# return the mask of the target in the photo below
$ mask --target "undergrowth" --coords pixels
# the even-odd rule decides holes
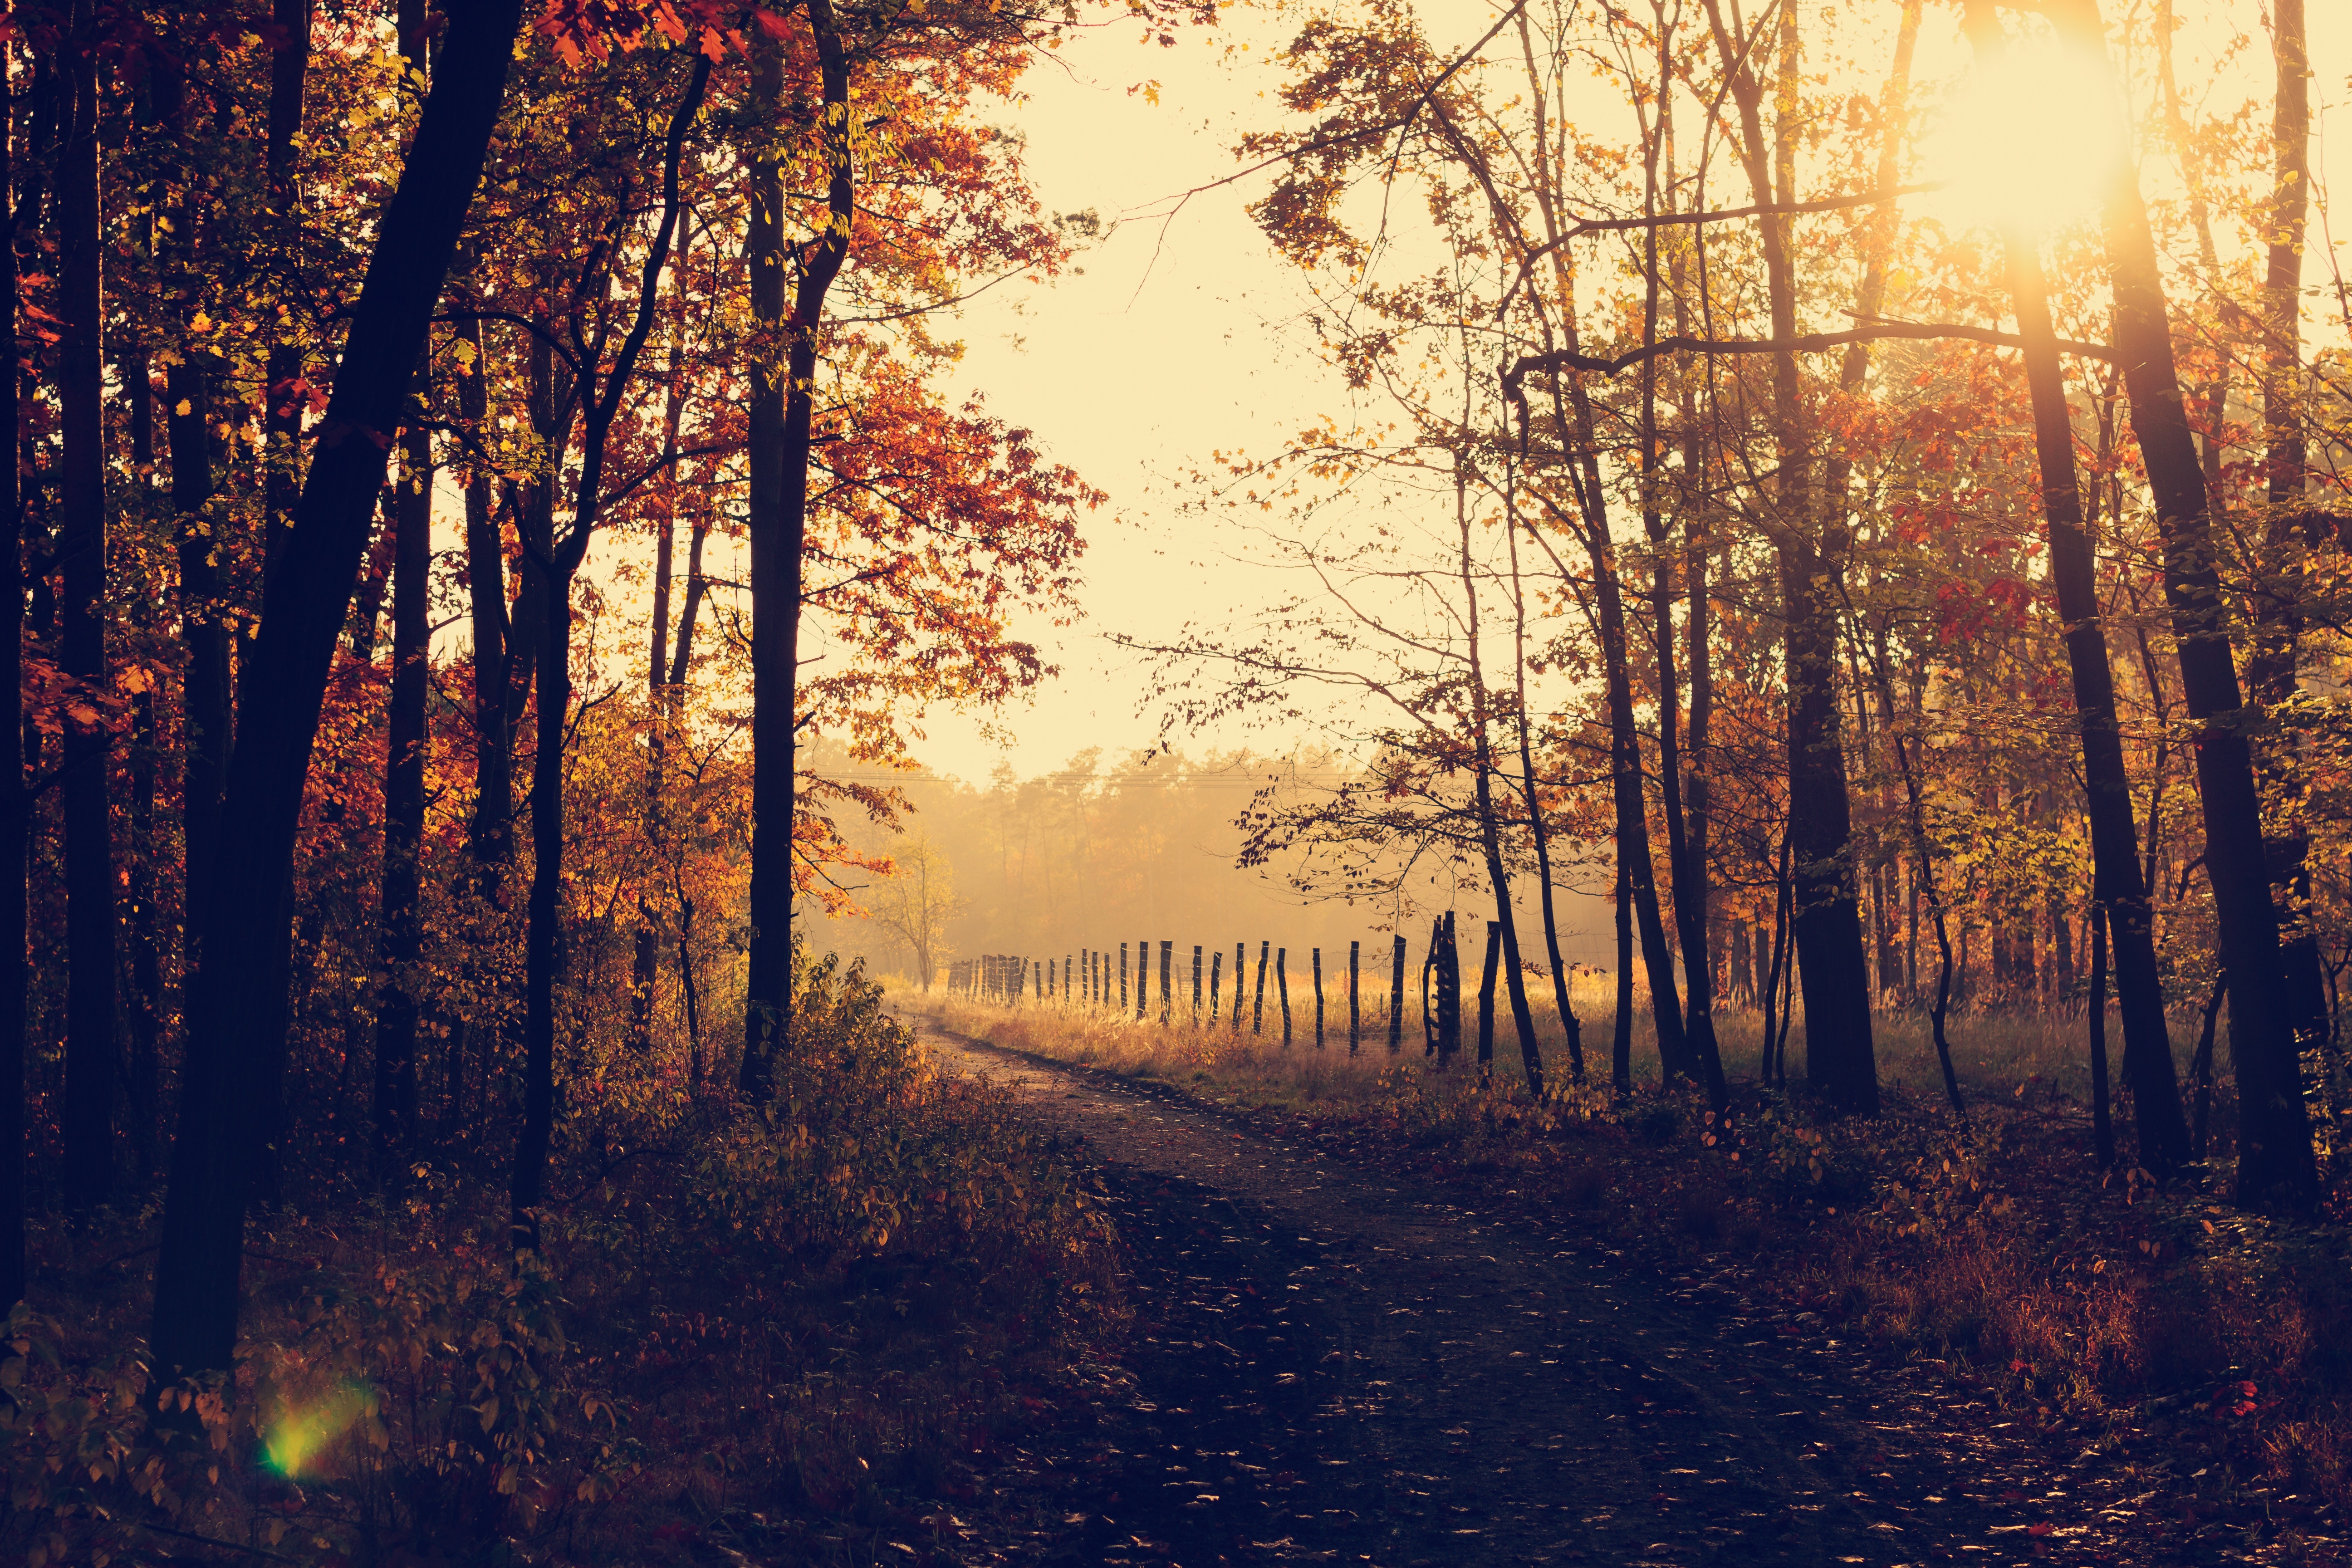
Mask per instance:
[[[252,1233],[237,1368],[226,1383],[158,1389],[142,1362],[146,1281],[124,1264],[150,1254],[152,1213],[37,1236],[35,1304],[11,1317],[0,1372],[0,1455],[9,1487],[0,1553],[31,1564],[146,1561],[224,1546],[240,1555],[317,1563],[685,1560],[698,1537],[814,1561],[873,1558],[880,1532],[919,1538],[1003,1445],[1063,1402],[1118,1376],[1098,1352],[1118,1310],[1109,1232],[1079,1171],[1055,1146],[1014,1124],[995,1090],[935,1072],[861,974],[824,961],[799,973],[794,1054],[768,1116],[635,1079],[626,1060],[605,1061],[571,1084],[579,1104],[537,1256],[516,1262],[495,1183],[424,1165],[398,1196],[344,1212],[271,1215]]]
[[[949,994],[893,999],[971,1037],[1105,1070],[1165,1079],[1204,1100],[1270,1118],[1331,1146],[1521,1196],[1620,1249],[1672,1269],[1736,1267],[1802,1331],[1860,1338],[1982,1393],[2017,1419],[2096,1431],[2122,1419],[2166,1425],[2179,1462],[2209,1493],[2245,1483],[2277,1500],[2282,1512],[2352,1503],[2352,1198],[2342,1160],[2330,1154],[2326,1204],[2315,1218],[2263,1217],[2229,1205],[2226,1159],[2158,1187],[2133,1171],[2096,1171],[2086,1108],[2065,1091],[2059,1072],[2019,1073],[2043,1054],[2018,1043],[2064,1039],[2065,1021],[2011,1025],[1990,1050],[1960,1059],[1970,1115],[1956,1119],[1925,1073],[1868,1122],[1817,1117],[1804,1097],[1742,1085],[1722,1126],[1700,1100],[1646,1081],[1622,1102],[1605,1086],[1606,1026],[1586,1026],[1588,1079],[1527,1095],[1504,1028],[1491,1084],[1467,1061],[1445,1069],[1370,1039],[1362,1055],[1213,1027],[1199,1030],[1027,1002],[1012,1009]],[[2227,1083],[2213,1120],[2228,1125]],[[1556,1035],[1549,1062],[1566,1076]]]

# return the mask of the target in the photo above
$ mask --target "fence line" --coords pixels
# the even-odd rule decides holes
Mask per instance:
[[[1150,1018],[1153,942],[1133,942],[1132,973],[1129,942],[1118,943],[1115,978],[1111,949],[1087,946],[1055,958],[988,952],[948,963],[944,972],[945,987],[953,994],[1011,1006],[1026,1005],[1104,1013],[1141,1023]],[[1463,1047],[1462,974],[1453,911],[1434,919],[1422,968],[1422,1021],[1425,1053],[1448,1058]],[[1243,1032],[1247,943],[1234,943],[1230,1014],[1224,1008],[1225,973],[1223,950],[1192,944],[1189,1026]],[[1292,1046],[1296,1028],[1287,973],[1287,949],[1262,940],[1249,994],[1248,1033],[1265,1036],[1268,971],[1272,971],[1283,1046]],[[1387,995],[1370,997],[1370,1025],[1375,1031],[1385,1020],[1389,1053],[1402,1052],[1408,939],[1393,935]],[[1477,1028],[1478,1060],[1491,1060],[1500,926],[1488,921],[1486,962],[1482,967]],[[1362,942],[1349,942],[1346,973],[1347,1048],[1351,1057],[1361,1053],[1366,1031]],[[1177,1023],[1176,942],[1160,939],[1158,945],[1158,1023],[1165,1028]],[[1327,1045],[1327,1003],[1322,949],[1310,949],[1314,1046],[1319,1050]]]

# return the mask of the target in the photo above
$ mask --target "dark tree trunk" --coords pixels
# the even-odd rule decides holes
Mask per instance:
[[[752,585],[753,786],[745,1036],[739,1087],[756,1104],[767,1100],[776,1058],[789,1047],[791,1024],[793,834],[796,815],[797,668],[817,340],[827,295],[845,258],[855,217],[853,158],[848,132],[849,68],[829,0],[809,0],[805,8],[817,57],[826,130],[828,226],[801,253],[800,275],[786,321],[782,167],[771,159],[754,164],[748,254],[754,321],[785,337],[785,384],[777,385],[772,360],[756,363],[750,421],[750,517]],[[754,98],[772,103],[782,93],[782,67],[777,47],[770,43],[755,63]]]
[[[421,871],[427,754],[432,504],[435,475],[430,432],[424,426],[432,402],[429,353],[420,358],[408,426],[401,434],[401,460],[394,526],[393,678],[388,711],[383,847],[379,916],[383,978],[376,1001],[372,1121],[375,1176],[381,1187],[397,1189],[416,1150],[419,1109],[418,1031],[420,1008]],[[430,45],[424,33],[424,0],[396,0],[396,42],[411,70],[430,82]]]
[[[298,511],[298,521],[266,585],[260,628],[244,679],[252,699],[227,777],[219,835],[238,852],[219,857],[201,940],[205,961],[189,1000],[187,1048],[179,1122],[163,1218],[150,1343],[162,1378],[229,1367],[236,1334],[247,1196],[283,1071],[290,871],[303,789],[325,688],[385,463],[385,452],[476,186],[501,100],[520,15],[520,0],[490,0],[453,11],[404,174],[382,218]]]
[[[1470,550],[1471,521],[1467,508],[1466,473],[1457,472],[1457,521],[1460,576],[1466,606],[1466,644],[1472,700],[1474,797],[1486,869],[1497,906],[1497,928],[1507,964],[1507,983],[1524,1071],[1531,1096],[1540,1097],[1543,1086],[1542,1064],[1518,947],[1509,875],[1502,855],[1494,784],[1496,766],[1492,745],[1489,703],[1480,644],[1481,619],[1478,589]],[[1481,1063],[1491,1062],[1491,1019],[1482,1021]]]
[[[159,1170],[160,1048],[163,1011],[160,919],[157,905],[159,848],[155,834],[157,733],[154,693],[144,689],[133,698],[129,816],[129,864],[125,900],[131,989],[128,1000],[130,1150],[137,1185],[143,1190],[152,1185]]]
[[[2141,1166],[2161,1176],[2189,1157],[2188,1128],[2182,1115],[2153,939],[2151,909],[2139,862],[2130,782],[2121,745],[2112,671],[2101,618],[2094,544],[2086,529],[2074,462],[2073,426],[2039,258],[2030,238],[2013,236],[2009,242],[2010,275],[2032,403],[2053,583],[2064,635],[2081,739],[2086,808],[2094,858],[2094,896],[2111,934],[2116,984],[2125,1037],[2124,1077],[2131,1086]],[[1979,33],[1979,48],[1998,47],[1997,33]],[[1973,28],[1989,11],[1970,9]]]
[[[666,674],[674,549],[675,494],[673,469],[668,499],[662,504],[656,525],[654,591],[648,656],[648,745],[645,827],[648,846],[658,849],[664,838],[663,815],[664,767],[674,709]],[[638,900],[639,922],[635,940],[631,1003],[631,1041],[639,1052],[650,1051],[660,931],[650,878]],[[675,331],[668,356],[663,460],[675,465],[683,411],[684,378],[682,330]]]
[[[25,1210],[26,1169],[25,1100],[28,928],[26,853],[29,801],[26,788],[22,689],[25,631],[21,500],[17,463],[0,461],[0,701],[5,701],[5,734],[0,734],[0,1309],[23,1300],[26,1292]],[[0,320],[15,333],[19,304],[13,144],[16,116],[15,85],[0,60]],[[5,439],[0,449],[12,458],[17,449],[18,407],[13,399],[5,414]]]
[[[65,674],[93,697],[107,692],[105,604],[109,539],[102,403],[102,293],[95,18],[87,0],[77,5],[65,64],[71,76],[71,110],[58,163],[58,395],[61,427],[60,660]],[[115,1087],[120,1068],[116,1036],[118,919],[111,840],[111,737],[101,722],[89,721],[68,730],[65,763],[69,777],[61,790],[67,893],[68,994],[62,1173],[67,1202],[77,1208],[109,1202],[114,1194]]]
[[[2305,584],[2304,553],[2326,542],[2326,523],[2315,523],[2307,495],[2307,447],[2303,426],[2300,313],[2303,258],[2310,191],[2308,78],[2304,0],[2274,0],[2272,17],[2276,83],[2273,132],[2275,169],[2266,259],[2263,406],[2266,445],[2266,503],[2260,575],[2254,598],[2257,626],[2246,677],[2254,700],[2273,712],[2292,702],[2298,690]],[[2274,900],[2279,909],[2284,988],[2282,1002],[2298,1054],[2325,1051],[2331,1037],[2331,1017],[2316,931],[2307,911],[2312,894],[2304,768],[2291,736],[2273,734],[2260,754],[2278,803],[2267,838]]]
[[[509,1185],[516,1250],[535,1252],[540,1242],[539,1210],[545,1198],[546,1166],[551,1141],[554,1103],[554,999],[562,953],[559,935],[563,834],[562,756],[571,694],[568,667],[571,572],[544,568],[555,554],[551,537],[535,531],[526,539],[526,551],[543,563],[547,589],[538,662],[534,761],[529,799],[534,870],[528,893],[523,1024],[522,1110]]]
[[[183,951],[190,969],[199,961],[195,944],[232,737],[231,635],[221,613],[218,524],[205,513],[214,490],[210,360],[191,340],[165,372],[166,432],[179,580],[179,605],[186,662],[183,681]],[[174,219],[168,247],[177,315],[184,321],[196,313],[202,281],[197,251],[201,204],[188,131],[184,68],[168,51],[156,51],[153,79],[157,116],[173,144]]]
[[[2107,921],[2105,908],[2095,901],[2091,915],[2092,937],[2091,972],[2087,1010],[2088,1036],[2095,1160],[2099,1170],[2110,1170],[2115,1163],[2115,1147],[2111,1120],[2105,1029],[2106,994]]]
[[[1832,1108],[1844,1114],[1875,1115],[1878,1103],[1868,979],[1851,850],[1851,813],[1835,688],[1838,643],[1837,602],[1849,542],[1843,517],[1817,519],[1812,490],[1811,444],[1797,355],[1774,354],[1772,418],[1780,468],[1772,531],[1779,557],[1783,611],[1792,884],[1791,920],[1808,1019],[1808,1078]],[[1769,157],[1761,116],[1762,90],[1740,45],[1722,27],[1717,0],[1706,0],[1707,12],[1740,115],[1743,161],[1758,204],[1792,200],[1795,124],[1783,117]],[[1757,226],[1765,265],[1773,337],[1796,336],[1796,286],[1789,216],[1766,216]],[[1784,93],[1793,101],[1797,67],[1797,11],[1786,6],[1780,11],[1780,70]]]
[[[1622,1100],[1633,1092],[1632,1042],[1633,999],[1633,925],[1630,880],[1626,860],[1622,852],[1617,858],[1614,895],[1615,984],[1612,1050],[1612,1082],[1613,1093]]]
[[[473,655],[477,795],[468,827],[468,843],[480,894],[494,906],[503,900],[505,872],[511,859],[513,800],[511,726],[509,714],[508,633],[503,549],[491,475],[482,457],[475,457],[465,490],[467,557]],[[477,320],[461,324],[458,336],[475,351],[471,366],[457,383],[460,417],[478,441],[488,440],[488,364],[481,324]]]
[[[1528,710],[1525,645],[1526,606],[1517,551],[1516,526],[1507,528],[1514,607],[1514,675],[1521,791],[1536,855],[1539,903],[1548,963],[1569,1055],[1571,1082],[1581,1084],[1585,1070],[1580,1023],[1573,1007],[1569,977],[1559,939],[1549,829],[1532,755],[1532,718]]]
[[[430,433],[414,421],[401,440],[402,465],[394,524],[393,679],[388,717],[380,924],[384,977],[378,994],[374,1047],[373,1127],[376,1178],[396,1186],[401,1167],[413,1156],[418,1103],[416,1051],[419,1009],[415,968],[421,947],[420,862],[425,801],[429,622],[430,525],[433,477]]]
[[[1683,960],[1682,1070],[1700,1083],[1718,1113],[1727,1105],[1727,1090],[1714,1032],[1706,953],[1706,867],[1691,851],[1685,817],[1673,602],[1675,596],[1669,526],[1661,505],[1662,457],[1657,414],[1656,360],[1642,366],[1640,393],[1642,521],[1651,548],[1650,598],[1656,698],[1659,797],[1666,833],[1669,887]],[[1655,342],[1663,278],[1658,255],[1658,229],[1644,228],[1643,342]],[[1659,205],[1658,161],[1671,132],[1670,90],[1661,94],[1658,125],[1645,150],[1645,215],[1654,216]],[[1671,88],[1671,30],[1660,29],[1660,80]]]
[[[691,529],[688,566],[687,587],[677,626],[675,651],[669,669],[668,684],[673,692],[682,695],[687,681],[698,611],[708,589],[702,568],[704,548],[710,526],[708,510],[698,512]]]
[[[2206,865],[2212,887],[2221,963],[2231,981],[2231,1033],[2241,1108],[2238,1194],[2241,1202],[2305,1202],[2315,1188],[2316,1174],[2271,888],[2251,746],[2219,577],[2204,477],[2180,392],[2154,242],[2133,165],[2118,157],[2105,212],[2106,242],[2115,289],[2115,338],[2164,548],[2167,595],[2188,711],[2200,728],[2195,756],[2206,828]],[[2058,16],[2085,47],[2105,50],[2095,0],[2070,0]]]
[[[679,172],[686,141],[700,111],[712,62],[699,53],[666,135],[662,216],[641,270],[632,326],[598,388],[584,373],[559,402],[545,482],[551,489],[561,473],[574,407],[582,408],[582,453],[570,525],[559,542],[545,513],[538,514],[525,537],[526,555],[539,563],[546,585],[546,616],[542,626],[530,808],[534,859],[527,917],[523,1113],[511,1176],[512,1239],[518,1251],[537,1250],[554,1110],[555,988],[562,980],[563,741],[571,718],[568,658],[572,612],[569,591],[601,519],[608,442],[656,318],[658,283],[681,211]]]
[[[311,37],[312,0],[273,0],[272,18],[277,36],[272,42],[270,90],[268,106],[266,167],[269,208],[278,224],[291,226],[299,200],[294,175],[294,137],[300,132]],[[278,340],[270,344],[267,357],[265,510],[265,575],[278,556],[300,492],[300,400],[291,384],[305,370],[299,343]]]

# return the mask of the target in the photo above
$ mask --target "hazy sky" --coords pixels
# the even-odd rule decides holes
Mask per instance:
[[[1234,172],[1234,144],[1245,128],[1273,121],[1272,74],[1257,64],[1295,23],[1264,10],[1234,8],[1214,33],[1192,30],[1175,49],[1139,47],[1130,28],[1114,26],[1083,37],[1028,78],[1029,100],[999,118],[1027,136],[1034,184],[1051,211],[1094,209],[1119,225],[1071,274],[1045,288],[1010,282],[965,309],[963,384],[984,394],[995,413],[1038,430],[1046,450],[1112,496],[1089,526],[1085,620],[1071,628],[1032,627],[1065,673],[1002,719],[1015,737],[1009,749],[988,739],[976,720],[935,715],[919,754],[936,769],[978,780],[1003,759],[1024,775],[1052,770],[1082,747],[1145,745],[1159,736],[1157,717],[1137,712],[1144,671],[1101,634],[1171,632],[1189,618],[1214,619],[1274,585],[1261,570],[1235,561],[1234,535],[1178,510],[1182,476],[1218,450],[1268,448],[1333,404],[1338,395],[1298,321],[1308,306],[1301,276],[1271,256],[1244,210],[1266,176],[1198,195],[1163,222],[1170,195]],[[2225,115],[2251,91],[2267,118],[2269,50],[2255,5],[2184,0],[2178,69],[2192,110]],[[2323,200],[2330,152],[2326,107],[2342,98],[2352,62],[2352,6],[2311,6],[2316,145]],[[1955,7],[1930,5],[1922,34],[1918,81],[1927,89],[1965,64]],[[2238,70],[2217,73],[2207,62],[2215,45],[2238,28],[2253,34]],[[1467,37],[1496,14],[1478,5],[1427,7]],[[2307,280],[2328,283],[2315,214]],[[2152,162],[2143,179],[2152,196],[2175,183],[2170,167]],[[2314,300],[2315,330],[2335,335],[2333,300]],[[1148,77],[1160,82],[1158,104],[1128,89]]]

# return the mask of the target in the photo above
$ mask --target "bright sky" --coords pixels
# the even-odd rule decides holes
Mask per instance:
[[[1324,394],[1323,374],[1288,328],[1303,306],[1298,275],[1271,256],[1243,208],[1257,182],[1198,196],[1167,222],[1129,216],[1167,205],[1162,198],[1233,172],[1232,144],[1260,103],[1221,60],[1236,28],[1189,33],[1177,49],[1139,48],[1126,27],[1087,36],[1029,79],[1032,101],[1004,119],[1028,137],[1031,174],[1045,204],[1057,213],[1092,208],[1118,227],[1069,274],[1045,289],[1009,285],[966,309],[964,375],[1000,416],[1035,428],[1048,451],[1113,498],[1089,522],[1084,598],[1088,618],[1069,628],[1034,627],[1063,672],[1028,709],[1005,715],[1014,743],[998,748],[971,718],[935,719],[920,754],[939,770],[980,781],[1003,757],[1023,776],[1055,769],[1083,748],[1148,746],[1160,737],[1156,713],[1139,712],[1147,670],[1103,639],[1106,633],[1173,634],[1188,617],[1213,616],[1240,601],[1254,573],[1227,560],[1199,519],[1177,516],[1183,477],[1217,449],[1265,447],[1312,419]],[[1161,83],[1158,105],[1127,89],[1150,77]]]
[[[1276,586],[1264,571],[1235,560],[1231,536],[1179,509],[1182,477],[1219,449],[1266,448],[1313,420],[1338,395],[1296,322],[1307,307],[1303,279],[1271,255],[1244,210],[1265,177],[1199,195],[1166,222],[1140,215],[1165,211],[1169,195],[1233,173],[1238,135],[1277,114],[1260,60],[1296,22],[1235,7],[1215,33],[1189,32],[1176,49],[1142,48],[1117,26],[1082,37],[1029,79],[1030,101],[1003,118],[1027,136],[1034,184],[1051,211],[1093,208],[1119,226],[1083,263],[1085,271],[1041,289],[1010,284],[966,308],[964,379],[999,415],[1036,429],[1047,451],[1111,494],[1111,504],[1092,520],[1083,595],[1088,617],[1072,628],[1033,627],[1064,673],[1000,721],[1011,743],[975,717],[934,715],[919,752],[930,766],[977,782],[1003,760],[1024,776],[1055,769],[1085,747],[1127,748],[1158,739],[1157,714],[1140,711],[1146,671],[1103,639],[1104,633],[1171,634],[1191,618],[1214,622]],[[2227,114],[2249,91],[2262,94],[2265,125],[2270,59],[2263,17],[2249,0],[2185,1],[2177,68],[2192,113]],[[2352,123],[2331,144],[2327,107],[2342,100],[2352,62],[2352,5],[2310,7],[2319,192],[2331,164],[2352,170]],[[1966,65],[1955,6],[1928,6],[1916,77],[1924,89]],[[2210,67],[2213,45],[2239,28],[2253,35],[2234,72]],[[2061,161],[2019,157],[2013,135],[2003,180],[2041,181]],[[2328,282],[2315,213],[2306,281]],[[2154,197],[2175,183],[2170,167],[2151,163],[2143,183]],[[1496,13],[1463,5],[1454,20],[1465,36]],[[1148,76],[1160,83],[1158,105],[1127,89]],[[2314,300],[2315,329],[2331,332],[2332,300]]]

